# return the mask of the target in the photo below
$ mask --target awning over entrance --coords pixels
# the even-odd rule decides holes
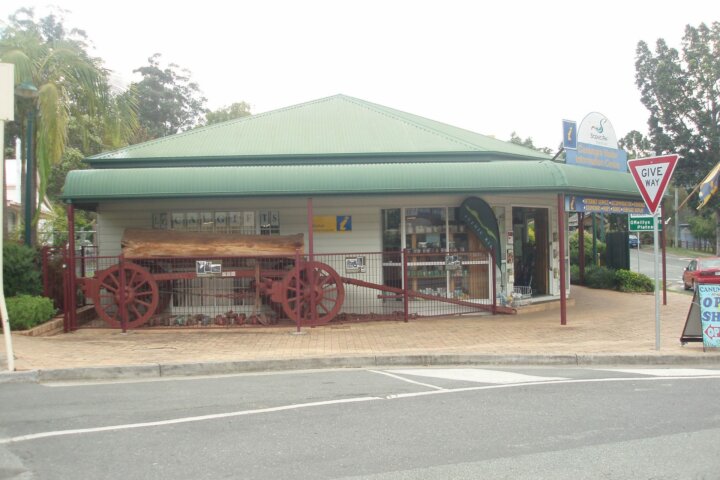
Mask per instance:
[[[67,201],[79,205],[116,200],[171,198],[200,198],[254,196],[373,194],[445,193],[483,192],[490,193],[535,192],[588,194],[617,198],[640,199],[636,187],[629,173],[591,169],[544,160],[540,161],[451,162],[414,164],[408,163],[247,166],[190,167],[78,170],[68,173],[62,197]]]

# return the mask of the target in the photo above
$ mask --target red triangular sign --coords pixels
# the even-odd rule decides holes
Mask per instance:
[[[662,156],[628,160],[628,167],[643,198],[651,214],[655,214],[668,185],[680,155],[674,154],[670,154]]]

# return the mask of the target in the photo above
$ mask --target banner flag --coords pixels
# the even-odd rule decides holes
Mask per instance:
[[[705,206],[713,195],[717,192],[720,186],[720,163],[718,163],[710,172],[700,184],[699,193],[700,203],[697,208],[698,210]]]

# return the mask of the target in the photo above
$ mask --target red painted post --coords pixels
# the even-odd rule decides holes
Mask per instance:
[[[495,253],[494,249],[490,249],[490,260],[489,264],[492,269],[492,283],[491,287],[492,301],[492,312],[495,316],[497,307],[496,290],[496,269],[497,267],[495,263]]]
[[[307,272],[311,293],[314,288],[315,282],[314,268],[309,267],[314,260],[314,240],[313,217],[313,204],[312,197],[309,197],[307,201],[308,243],[308,257],[309,259]],[[314,294],[310,294],[310,304],[311,324],[314,328],[317,318],[316,303],[316,299]]]
[[[403,284],[404,322],[408,323],[409,317],[409,304],[408,287],[409,281],[408,268],[407,253],[407,249],[402,249],[402,262]]]
[[[311,196],[307,200],[307,212],[308,234],[308,248],[309,260],[312,261],[314,260],[314,240],[313,217],[313,202]]]
[[[300,287],[301,283],[300,280],[300,276],[298,275],[298,280],[295,285],[296,305],[295,307],[296,311],[296,330],[299,334],[301,330],[301,320],[300,315],[301,311],[300,306],[300,299],[301,291]],[[295,256],[295,265],[298,270],[299,275],[300,269],[300,253],[299,249],[296,249]]]
[[[661,239],[662,257],[662,269],[663,301],[663,305],[667,305],[667,287],[666,264],[666,236],[664,220],[665,216],[664,205],[661,204],[661,211],[660,220],[662,223]]]
[[[72,331],[77,330],[77,317],[76,300],[77,296],[76,279],[75,241],[75,225],[74,206],[71,202],[68,206],[67,214],[68,218],[68,262],[69,276],[68,287],[69,291],[68,302],[66,306],[69,312],[69,326]]]
[[[50,299],[49,282],[49,268],[48,263],[49,247],[44,245],[41,249],[41,264],[42,270],[43,292],[43,296]]]
[[[581,285],[584,285],[585,281],[584,279],[585,271],[585,257],[584,234],[584,219],[585,215],[583,211],[582,213],[578,213],[578,250],[579,272],[579,280]]]
[[[66,246],[63,246],[62,257],[65,263],[63,273],[63,315],[64,323],[63,325],[64,333],[68,333],[70,330],[70,318],[69,311],[70,313],[69,303],[70,293],[69,282],[70,284],[69,275],[69,260]]]
[[[127,333],[127,319],[126,296],[126,281],[124,269],[124,256],[122,253],[119,257],[118,274],[119,285],[118,290],[118,303],[122,332]]]
[[[561,325],[566,325],[567,321],[566,302],[566,286],[565,251],[565,227],[564,220],[565,212],[564,205],[565,201],[564,194],[560,193],[557,197],[558,217],[558,229],[559,251],[560,300],[560,309]]]

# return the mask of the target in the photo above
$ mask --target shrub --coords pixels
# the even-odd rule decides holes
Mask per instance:
[[[8,298],[7,303],[8,316],[11,328],[14,330],[26,330],[43,323],[51,319],[56,312],[50,299],[44,297],[24,295]]]
[[[569,244],[571,264],[578,264],[579,262],[578,231],[577,230],[570,234],[569,240]],[[592,257],[592,234],[586,231],[584,233],[584,241],[585,261],[586,265],[593,265],[594,263]],[[606,247],[605,243],[597,239],[596,242],[596,247],[600,257],[603,258]]]
[[[571,284],[580,284],[580,269],[578,265],[571,265],[570,268],[570,278]]]
[[[3,249],[3,262],[4,289],[6,297],[13,297],[19,295],[39,295],[42,291],[41,271],[39,257],[37,250],[20,244],[12,243],[7,243]]]
[[[601,266],[591,266],[585,269],[585,285],[591,288],[604,289],[616,289],[616,279],[615,270]]]
[[[650,292],[654,290],[654,281],[644,274],[633,272],[628,270],[620,269],[615,274],[617,286],[620,291],[627,292]]]

